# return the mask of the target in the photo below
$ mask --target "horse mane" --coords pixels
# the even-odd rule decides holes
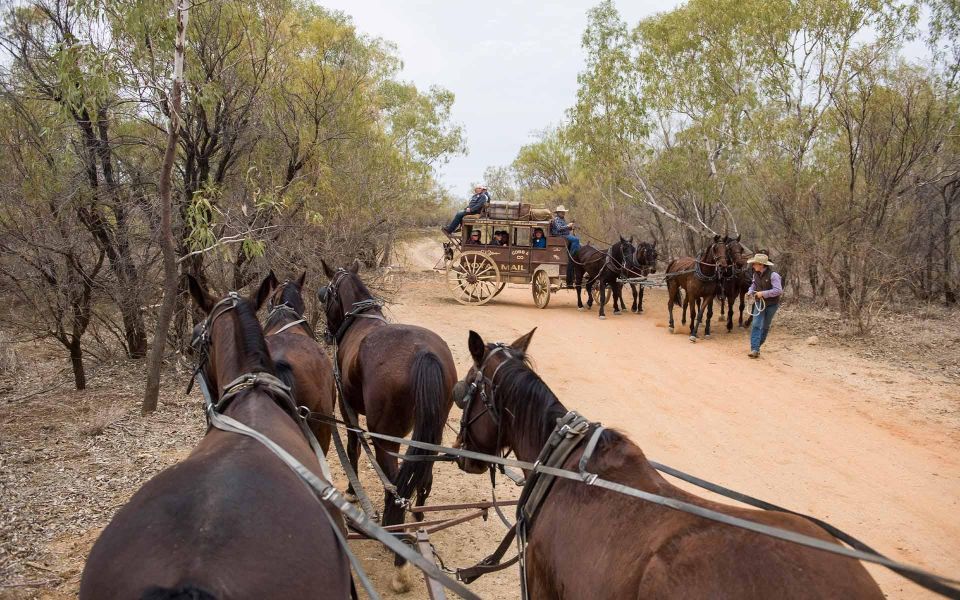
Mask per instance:
[[[237,325],[234,330],[235,342],[239,360],[242,364],[241,371],[250,373],[259,372],[275,373],[275,368],[266,343],[261,326],[254,309],[248,300],[240,298],[235,310]]]
[[[374,299],[373,295],[361,279],[358,274],[347,271],[338,284],[335,296],[335,302],[328,306],[329,310],[325,311],[330,332],[332,334],[340,327],[344,320],[344,306],[365,300]],[[349,302],[344,302],[344,295],[350,295]],[[383,313],[378,307],[370,310]],[[345,287],[349,284],[349,288]]]

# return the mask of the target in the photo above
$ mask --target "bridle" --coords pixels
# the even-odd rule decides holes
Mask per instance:
[[[723,257],[726,258],[727,249],[726,245],[719,241],[712,243],[705,249],[700,258],[696,259],[694,267],[695,276],[702,281],[709,282],[716,281],[722,278],[721,273],[723,269],[728,268],[720,263],[720,258],[716,250],[716,246],[723,246]],[[704,274],[701,266],[709,266],[714,268],[714,273],[711,275]],[[708,253],[712,255],[713,262],[706,262],[704,259],[708,258]]]
[[[325,337],[327,342],[338,345],[349,328],[357,318],[368,318],[382,321],[386,324],[386,319],[381,314],[371,315],[365,311],[382,308],[383,304],[381,299],[371,297],[367,299],[352,303],[350,310],[343,314],[343,318],[335,333],[331,333],[328,328]],[[339,302],[338,288],[341,283],[351,272],[341,267],[337,269],[329,284],[320,288],[318,292],[318,297],[324,304],[324,310],[329,325],[329,317],[334,299]]]
[[[223,387],[215,401],[213,395],[217,388],[212,383],[208,369],[212,342],[211,333],[217,319],[238,307],[242,299],[238,292],[230,291],[226,297],[215,304],[197,332],[192,337],[190,345],[195,349],[198,355],[197,365],[188,384],[187,393],[191,392],[194,383],[199,375],[204,392],[205,406],[208,424],[211,422],[211,411],[222,414],[237,396],[248,389],[258,386],[264,387],[283,409],[293,416],[296,416],[296,407],[288,386],[272,374],[265,372],[244,373]]]
[[[487,354],[476,369],[476,375],[468,385],[465,380],[456,384],[453,391],[455,403],[462,411],[458,437],[462,442],[474,441],[470,435],[470,428],[482,415],[489,414],[497,428],[497,438],[495,452],[499,453],[502,439],[503,425],[502,415],[495,402],[495,395],[497,387],[496,378],[501,368],[512,359],[518,359],[511,347],[503,343],[497,343]],[[505,359],[496,367],[490,377],[485,376],[484,372],[490,360],[500,352],[506,355]],[[470,415],[472,403],[478,399],[484,404],[484,409],[471,418]],[[466,385],[465,390],[460,384]]]
[[[276,335],[281,333],[296,326],[309,323],[305,317],[287,302],[282,302],[278,304],[274,304],[273,299],[278,296],[282,299],[282,292],[285,287],[293,283],[291,280],[284,280],[277,288],[272,295],[268,305],[268,311],[266,321],[268,323],[273,316],[280,313],[285,313],[292,318],[291,322],[285,324],[277,330],[270,333],[270,335]],[[308,324],[307,328],[313,336],[314,334],[312,329]]]

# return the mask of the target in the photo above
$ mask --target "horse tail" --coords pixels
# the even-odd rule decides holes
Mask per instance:
[[[440,444],[445,421],[445,416],[442,411],[445,395],[443,369],[440,360],[432,351],[420,350],[415,356],[411,370],[415,400],[413,440],[434,444]],[[431,484],[432,470],[432,462],[411,460],[404,460],[394,483],[399,496],[410,499],[415,492],[428,492]],[[388,502],[384,512],[384,524],[401,523],[403,507]],[[435,455],[435,452],[409,447],[405,456],[426,455]]]
[[[290,396],[296,406],[299,404],[296,396],[296,383],[292,365],[285,360],[276,360],[274,366],[276,375],[290,390]]]
[[[217,600],[214,595],[201,588],[191,585],[184,585],[183,587],[177,588],[164,588],[156,586],[149,587],[140,597],[140,600]]]

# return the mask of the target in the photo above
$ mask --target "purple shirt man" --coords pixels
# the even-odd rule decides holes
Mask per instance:
[[[770,298],[779,296],[783,293],[781,277],[776,271],[771,274],[770,280],[772,285],[772,289],[766,291],[760,292],[761,297],[766,298]],[[750,295],[754,295],[756,283],[752,282],[747,294]]]

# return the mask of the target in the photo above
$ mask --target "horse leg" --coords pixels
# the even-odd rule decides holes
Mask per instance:
[[[582,284],[583,276],[583,272],[578,266],[575,270],[575,284],[577,295],[577,299],[578,311],[582,311],[584,307],[581,296]]]
[[[638,297],[639,299],[638,304],[638,308],[637,313],[643,313],[643,300],[644,290],[643,286],[639,286]]]
[[[587,310],[591,310],[593,305],[592,290],[593,292],[593,285],[595,282],[595,280],[589,277],[586,283],[587,306]]]
[[[358,435],[352,431],[348,431],[347,436],[347,453],[349,462],[354,471],[359,477],[358,462],[360,451],[360,440]],[[346,497],[349,502],[357,502],[356,492],[353,488],[352,483],[347,488]]]
[[[605,319],[605,312],[604,307],[606,298],[605,293],[606,288],[606,284],[601,281],[598,283],[599,287],[599,319]]]
[[[633,299],[631,308],[632,312],[637,313],[642,311],[642,295],[640,296],[639,305],[638,302],[638,286],[635,284],[630,284]],[[641,292],[642,294],[642,287]]]
[[[691,316],[691,334],[690,339],[692,342],[696,342],[697,336],[697,331],[703,320],[704,311],[710,311],[712,314],[712,305],[713,299],[712,297],[708,299],[704,298],[697,298],[697,301],[690,304],[695,304],[699,305],[696,315],[696,320]],[[709,335],[708,330],[707,330],[705,335]]]
[[[432,476],[432,469],[427,475],[422,485],[418,489],[416,494],[415,507],[423,507],[432,489],[433,474]],[[420,512],[414,513],[414,517],[418,522],[424,520],[424,513]]]
[[[731,295],[727,295],[728,306],[727,323],[727,329],[728,333],[732,331],[733,323],[733,313],[734,297]]]
[[[673,312],[675,301],[675,296],[679,289],[677,288],[675,289],[672,283],[668,285],[668,308],[669,316],[668,331],[673,334],[674,330],[674,319]]]
[[[622,297],[622,284],[621,284],[615,282],[611,284],[611,294],[613,298],[614,315],[619,315],[625,307]]]
[[[395,483],[399,472],[398,459],[389,453],[399,453],[400,444],[379,441],[375,444],[376,459],[384,473],[390,481]],[[390,584],[391,589],[397,593],[404,593],[410,590],[411,572],[411,566],[401,557],[395,554],[395,571]],[[403,501],[389,491],[385,490],[384,495],[383,526],[403,524],[405,513],[403,508],[397,505],[397,501]]]
[[[709,302],[705,301],[706,305],[706,323],[704,331],[705,335],[705,339],[710,338],[711,334],[711,321],[713,313],[713,299],[711,298]],[[702,311],[701,314],[702,317]]]

